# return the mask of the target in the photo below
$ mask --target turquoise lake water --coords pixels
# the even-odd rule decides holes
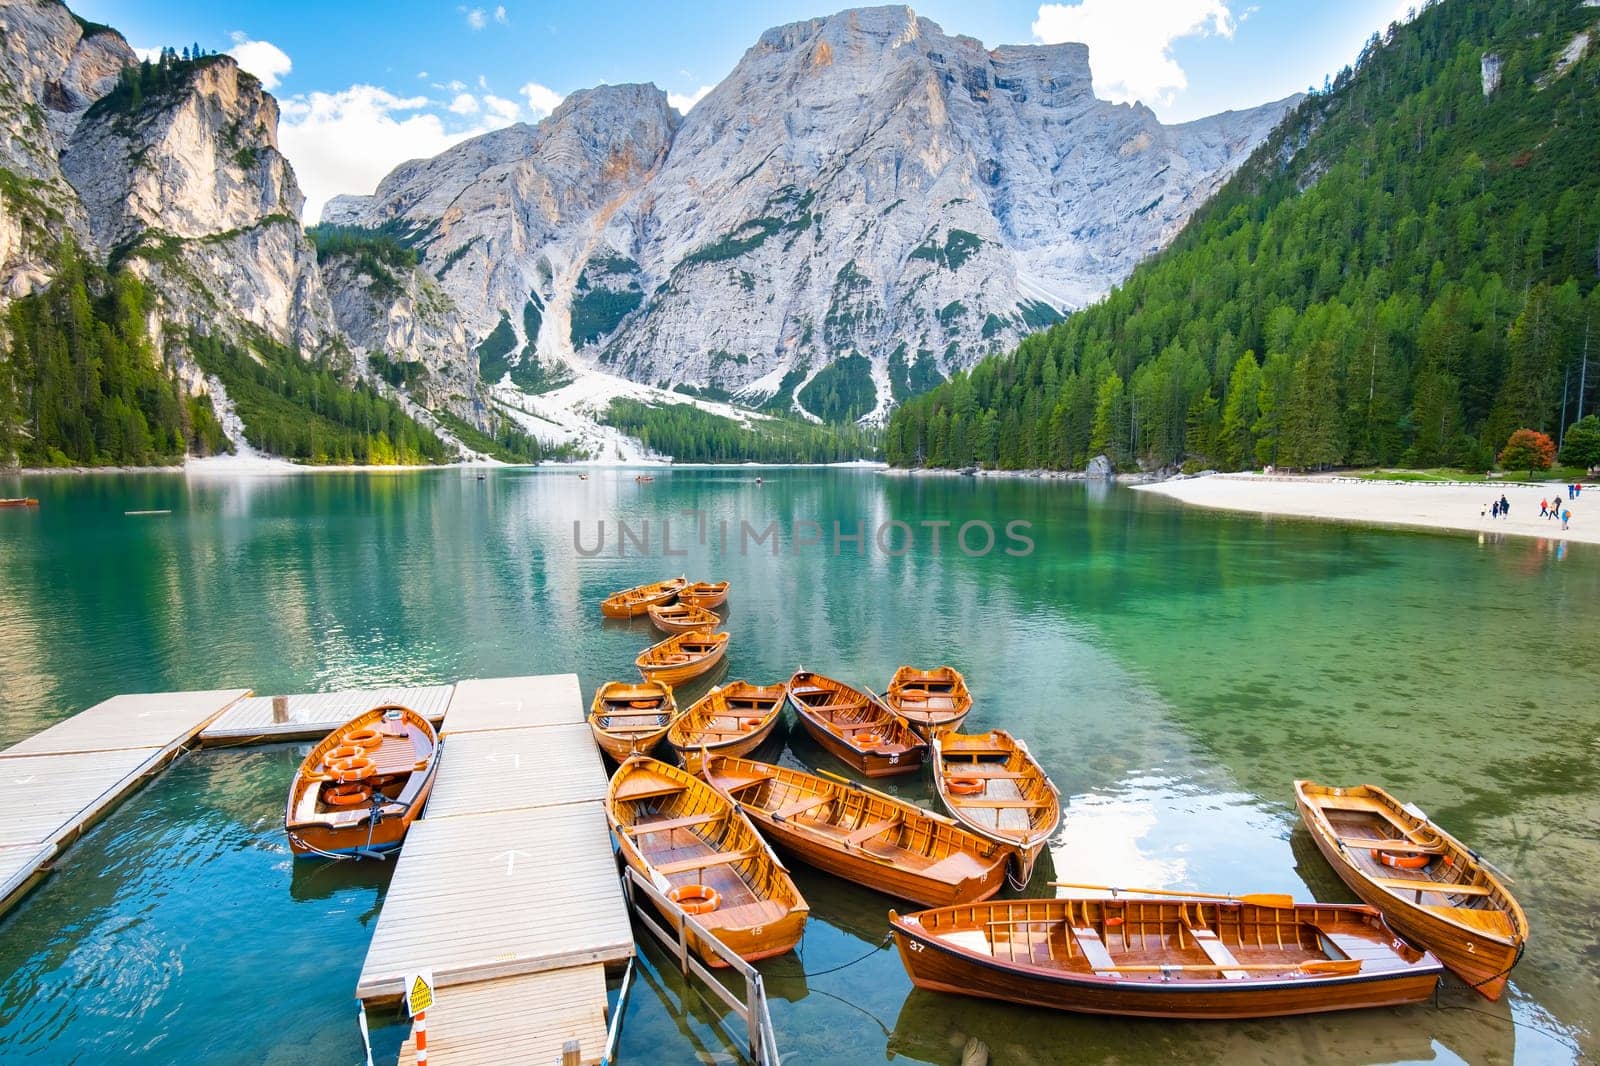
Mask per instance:
[[[573,670],[589,696],[603,680],[626,677],[652,633],[644,624],[601,624],[596,601],[615,588],[678,573],[731,580],[729,677],[777,683],[801,665],[879,688],[900,663],[952,663],[966,674],[977,701],[971,727],[1004,726],[1028,740],[1068,800],[1064,823],[1032,892],[1053,872],[1073,880],[1351,899],[1297,825],[1291,780],[1380,783],[1420,806],[1514,876],[1534,934],[1505,1001],[1490,1005],[1450,980],[1431,1006],[1238,1024],[1151,1023],[1075,1017],[914,991],[884,939],[889,898],[800,867],[795,876],[813,911],[799,954],[762,963],[786,1062],[958,1062],[970,1036],[987,1043],[996,1062],[1574,1062],[1600,1053],[1600,549],[1523,539],[1416,533],[1203,512],[1121,488],[1057,482],[903,477],[851,470],[729,469],[673,469],[642,485],[629,472],[501,469],[480,483],[470,471],[195,479],[174,475],[0,479],[0,494],[39,496],[38,512],[0,511],[0,747],[115,693],[238,686],[273,693]],[[53,876],[0,922],[0,1060],[27,1062],[360,1062],[354,985],[388,879],[388,865],[292,863],[281,831],[281,798],[306,744],[192,754],[140,791],[63,856]],[[624,1019],[622,1062],[731,1062],[721,1020],[652,949]],[[797,765],[839,768],[797,729],[769,753]],[[995,550],[968,556],[953,540],[964,522],[994,528]],[[374,1048],[391,1059],[404,1027],[378,1017]],[[784,527],[775,543],[739,546],[741,522],[759,531]],[[1034,542],[1031,555],[1006,554],[1008,522]],[[933,804],[930,783],[920,778],[886,787]],[[650,548],[617,553],[619,520]],[[686,555],[663,557],[662,522]],[[868,542],[832,544],[834,522]],[[873,531],[893,519],[888,548],[871,545]],[[936,553],[926,521],[949,521]],[[605,521],[607,550],[587,556]]]

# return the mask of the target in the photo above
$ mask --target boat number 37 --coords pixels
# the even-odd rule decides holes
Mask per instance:
[[[908,942],[908,946],[911,951],[921,953],[924,949],[924,945],[918,941],[912,940]]]

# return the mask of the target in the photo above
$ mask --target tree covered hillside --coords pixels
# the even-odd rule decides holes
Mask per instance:
[[[1525,426],[1555,435],[1578,417],[1582,359],[1589,357],[1584,413],[1594,410],[1600,358],[1600,9],[1574,0],[1443,0],[1365,47],[1355,67],[1306,100],[1163,253],[1143,265],[1105,300],[899,408],[887,429],[887,458],[901,465],[1077,468],[1102,451],[1124,466],[1181,462],[1222,467],[1387,464],[1487,466],[1512,431]]]

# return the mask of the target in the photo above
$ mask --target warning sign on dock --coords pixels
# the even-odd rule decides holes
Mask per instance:
[[[405,975],[405,998],[409,1015],[413,1017],[430,1008],[434,1001],[433,977],[430,970]]]

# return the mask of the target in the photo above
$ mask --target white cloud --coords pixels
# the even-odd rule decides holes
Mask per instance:
[[[425,96],[400,97],[372,85],[355,85],[339,92],[296,95],[281,102],[280,142],[308,197],[304,216],[308,223],[319,218],[326,199],[338,193],[369,193],[386,173],[405,160],[432,156],[465,139],[483,132],[481,127],[447,132],[440,116],[423,110],[431,104]]]
[[[508,25],[508,18],[506,8],[501,4],[494,9],[494,20],[501,25]]]
[[[537,83],[530,82],[523,85],[519,91],[527,100],[528,106],[535,119],[540,118],[553,112],[563,99],[564,95]]]
[[[486,94],[483,99],[483,103],[488,113],[489,117],[503,124],[507,124],[516,121],[520,114],[520,106],[514,101],[499,97],[492,94]]]
[[[468,115],[477,113],[480,109],[477,99],[470,94],[462,93],[454,98],[448,106],[449,110],[455,114]]]
[[[1137,4],[1123,0],[1082,0],[1076,3],[1047,3],[1041,5],[1031,31],[1038,40],[1048,43],[1072,41],[1088,44],[1096,93],[1115,102],[1141,101],[1154,106],[1168,105],[1187,84],[1187,75],[1171,54],[1172,42],[1189,36],[1232,36],[1237,21],[1225,0],[1143,0]]]
[[[143,47],[133,46],[133,51],[141,61],[148,61],[153,63],[158,61],[163,50],[161,46],[151,47]]]
[[[484,29],[487,24],[487,17],[483,8],[468,8],[464,6],[458,6],[457,10],[464,16],[469,27],[475,31]]]
[[[681,113],[687,114],[690,109],[712,90],[713,86],[704,84],[691,94],[684,94],[668,93],[668,104],[676,109]]]
[[[424,80],[428,79],[430,75],[427,71],[420,71],[417,76],[419,79]]]
[[[227,53],[235,58],[241,68],[257,77],[265,89],[273,90],[292,69],[292,62],[289,56],[277,46],[267,41],[250,40],[244,32],[234,31],[231,36],[235,46]]]

